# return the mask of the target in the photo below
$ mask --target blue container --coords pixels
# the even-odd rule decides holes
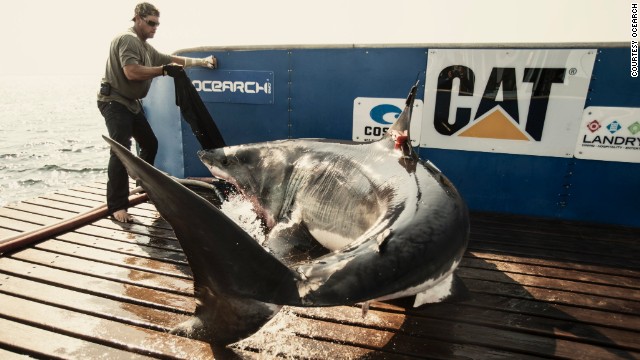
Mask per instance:
[[[420,80],[419,100],[425,98],[425,86],[430,47],[423,46],[405,47],[346,47],[251,49],[230,49],[202,48],[178,52],[182,56],[203,57],[212,54],[218,58],[220,69],[189,68],[187,73],[194,83],[228,145],[292,138],[326,138],[351,140],[354,117],[354,99],[359,97],[382,98],[404,98],[412,84]],[[419,149],[420,156],[433,162],[451,179],[466,200],[471,210],[527,215],[640,227],[640,149],[637,161],[623,162],[581,159],[570,156],[547,156],[476,151],[429,147],[428,143]],[[155,78],[150,94],[144,100],[145,110],[160,143],[155,166],[178,177],[211,176],[196,156],[199,146],[187,123],[183,121],[176,105],[172,78]],[[624,44],[595,44],[584,48],[596,48],[597,53],[584,106],[640,108],[640,82],[629,74],[629,46]],[[425,114],[423,127],[429,125],[434,114]],[[508,86],[502,82],[502,92]],[[515,51],[526,48],[514,46]],[[462,51],[475,49],[460,47]],[[563,49],[550,45],[550,49]]]

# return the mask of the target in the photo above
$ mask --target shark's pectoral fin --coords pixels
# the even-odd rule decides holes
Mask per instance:
[[[130,176],[139,181],[162,216],[171,224],[187,257],[192,270],[200,286],[207,287],[217,295],[249,298],[267,303],[294,303],[299,302],[297,287],[298,275],[265,250],[247,233],[212,204],[142,160],[136,157],[125,148],[111,139],[103,136],[126,168]]]
[[[329,250],[323,247],[310,233],[306,226],[301,223],[287,223],[285,224],[279,224],[271,230],[267,239],[264,244],[274,256],[282,261],[288,266],[293,264],[311,260],[319,257],[328,254]]]
[[[465,285],[457,275],[451,274],[433,287],[415,295],[414,307],[418,307],[425,304],[436,303],[446,300],[453,301],[461,301],[469,297],[469,292]]]

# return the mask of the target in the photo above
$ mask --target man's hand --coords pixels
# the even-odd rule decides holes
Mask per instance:
[[[211,55],[207,57],[202,59],[202,66],[207,67],[211,69],[213,69],[217,68],[217,59]]]
[[[177,77],[182,76],[184,75],[184,71],[183,66],[175,63],[171,63],[169,64],[163,65],[163,75],[168,75],[172,77]]]

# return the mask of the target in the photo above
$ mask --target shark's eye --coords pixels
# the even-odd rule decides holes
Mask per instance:
[[[221,162],[222,165],[224,166],[228,166],[230,163],[229,159],[226,156]]]

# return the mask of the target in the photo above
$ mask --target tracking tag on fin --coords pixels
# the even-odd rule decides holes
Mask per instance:
[[[363,303],[362,304],[362,318],[365,318],[368,313],[369,309],[370,303],[371,302],[367,301]]]

